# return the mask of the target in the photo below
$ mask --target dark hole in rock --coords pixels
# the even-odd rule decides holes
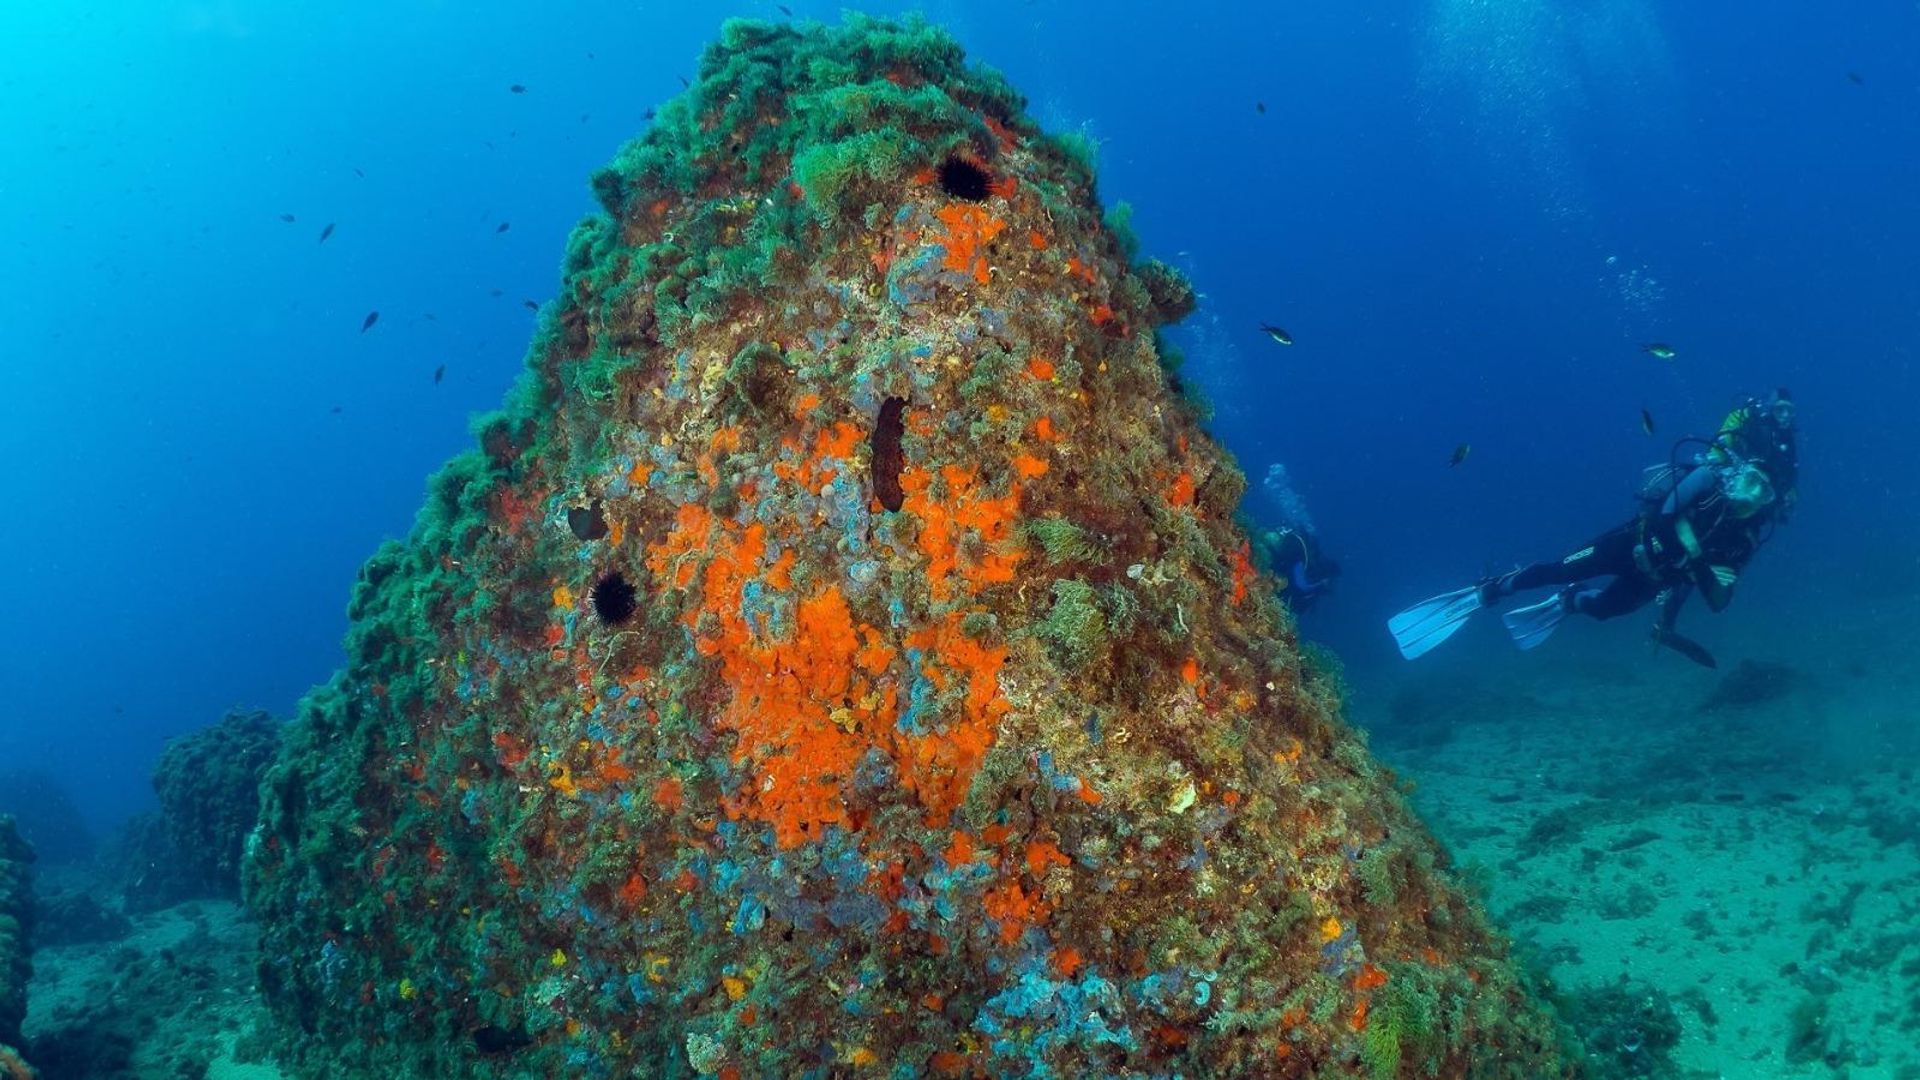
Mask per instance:
[[[874,494],[884,508],[889,512],[901,510],[904,495],[899,478],[905,463],[901,442],[904,434],[904,399],[890,396],[882,405],[871,438],[871,478]]]
[[[991,189],[991,177],[986,170],[974,163],[958,157],[950,157],[944,161],[939,170],[939,178],[942,190],[950,196],[971,201],[985,201]]]
[[[589,506],[568,508],[567,520],[570,530],[582,541],[598,540],[608,535],[609,529],[602,510],[600,501],[596,499]]]
[[[596,613],[604,624],[612,626],[622,625],[631,618],[637,608],[637,595],[634,586],[617,570],[601,578],[592,588],[591,599]]]
[[[531,1044],[532,1039],[524,1030],[503,1028],[496,1025],[487,1025],[475,1030],[472,1035],[475,1047],[482,1054],[491,1055],[507,1053],[523,1048]]]

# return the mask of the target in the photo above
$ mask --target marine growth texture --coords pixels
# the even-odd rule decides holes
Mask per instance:
[[[438,475],[411,537],[375,554],[354,590],[347,670],[311,696],[274,770],[250,856],[250,895],[265,924],[263,984],[304,1075],[563,1076],[1553,1076],[1563,1072],[1548,1022],[1477,911],[1435,866],[1439,854],[1309,671],[1233,516],[1244,480],[1177,390],[1155,327],[1191,309],[1192,289],[1161,263],[1135,264],[1124,221],[1102,221],[1083,144],[1041,134],[1014,90],[935,29],[855,18],[840,28],[730,22],[695,82],[592,183],[605,210],[573,233],[561,297],[545,314],[524,381],[505,410],[478,423],[478,446]]]
[[[33,902],[30,866],[34,859],[33,849],[19,836],[12,816],[0,816],[0,1080],[30,1080],[34,1074],[9,1044],[18,1045],[27,1008],[27,989],[32,976],[30,932]]]

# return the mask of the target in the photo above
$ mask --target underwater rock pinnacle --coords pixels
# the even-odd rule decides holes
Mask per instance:
[[[347,669],[308,698],[266,783],[262,823],[249,844],[248,896],[264,923],[262,982],[296,1073],[458,1076],[1563,1076],[1553,1025],[1384,773],[1341,719],[1330,677],[1311,673],[1233,514],[1245,482],[1169,375],[1154,323],[1192,307],[1192,289],[1167,267],[1132,268],[1124,222],[1103,225],[1084,145],[1040,133],[1016,92],[935,28],[852,17],[843,27],[729,22],[691,86],[592,183],[606,211],[575,229],[559,301],[545,317],[510,405],[477,425],[478,446],[438,474],[411,536],[369,560],[353,593]]]
[[[12,816],[0,816],[0,1078],[7,1080],[30,1080],[35,1075],[10,1044],[18,1045],[27,1008],[27,989],[32,976],[30,932],[33,900],[29,866],[34,860],[34,852],[18,834]]]

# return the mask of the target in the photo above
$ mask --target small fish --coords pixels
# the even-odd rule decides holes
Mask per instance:
[[[1672,361],[1677,355],[1677,351],[1670,345],[1660,342],[1654,342],[1641,345],[1642,352],[1664,361]]]
[[[489,295],[494,298],[500,298],[503,294],[503,290],[499,288],[493,288],[489,290]]]
[[[501,234],[510,230],[510,223],[506,222],[501,222],[495,230],[496,234]]]
[[[683,75],[678,75],[676,76],[682,85],[683,89],[690,88],[690,81]]]
[[[1653,416],[1647,408],[1643,407],[1640,412],[1641,420],[1641,425],[1645,433],[1650,436],[1655,434],[1656,429]]]
[[[1256,108],[1257,112],[1263,115],[1267,112],[1267,107],[1263,101],[1256,101]]]
[[[369,312],[363,321],[361,332],[364,333],[373,327],[379,318],[379,312],[375,310]]]
[[[522,303],[528,310],[537,312],[539,309],[539,304],[535,301],[531,299],[525,299]]]
[[[1865,80],[1857,71],[1849,71],[1846,73],[1848,81],[1857,86],[1864,85]]]
[[[283,213],[278,217],[282,222],[290,224],[296,221],[295,215],[291,213]]]
[[[333,405],[330,410],[330,414],[340,414],[343,408],[339,405]]]
[[[525,85],[516,83],[509,86],[509,91],[514,94],[524,94],[528,88]]]
[[[788,6],[781,4],[777,4],[776,7],[784,17],[793,18],[793,12]]]
[[[320,232],[318,239],[318,243],[323,243],[333,234],[336,227],[334,223],[327,223]]]
[[[433,374],[433,381],[435,385],[442,384],[445,375],[446,369],[445,364],[441,364],[435,370]]]
[[[1456,447],[1449,458],[1449,467],[1456,467],[1467,459],[1471,451],[1471,444],[1464,442]]]
[[[645,120],[650,122],[654,120],[656,115],[656,110],[650,107],[645,110],[643,115]]]
[[[354,167],[353,171],[358,178],[365,178],[365,173],[360,167]]]
[[[1260,324],[1260,330],[1276,343],[1285,346],[1292,346],[1294,341],[1290,334],[1283,328],[1269,324]]]

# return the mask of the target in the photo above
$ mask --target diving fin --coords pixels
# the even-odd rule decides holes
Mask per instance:
[[[1543,601],[1506,612],[1503,616],[1503,621],[1515,644],[1522,650],[1530,650],[1545,641],[1563,620],[1568,610],[1567,596],[1563,593],[1557,593]]]
[[[1656,626],[1652,636],[1655,643],[1674,650],[1698,665],[1711,669],[1717,668],[1717,661],[1709,651],[1698,643],[1671,630]]]
[[[1393,616],[1388,622],[1388,626],[1403,656],[1410,660],[1423,655],[1449,638],[1475,613],[1483,607],[1480,586],[1471,586],[1425,600]]]

